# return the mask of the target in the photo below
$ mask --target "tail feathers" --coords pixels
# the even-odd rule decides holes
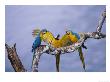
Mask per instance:
[[[56,54],[55,57],[56,55],[56,68],[57,72],[59,72],[59,68],[60,58],[60,54]]]
[[[83,68],[86,72],[85,65],[84,57],[83,54],[82,49],[81,46],[78,50],[80,58],[81,61],[83,65]]]

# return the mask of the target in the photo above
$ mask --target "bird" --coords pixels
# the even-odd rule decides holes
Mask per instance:
[[[39,29],[35,29],[37,30],[34,30],[32,34],[33,36],[34,38],[35,36],[35,39],[32,46],[32,52],[36,53],[35,52],[35,49],[41,45],[42,39],[40,36],[41,33],[43,32],[43,33],[47,31],[44,29],[43,29],[40,31]]]
[[[67,30],[65,35],[67,35],[72,42],[73,44],[77,42],[78,42],[79,38],[80,40],[80,35],[77,33],[70,31],[72,30]],[[78,49],[80,59],[83,65],[83,68],[86,72],[85,66],[84,55],[83,57],[82,46],[83,48],[87,49],[87,48],[83,43],[81,48],[80,46]]]
[[[58,33],[57,37],[53,37],[55,36],[49,31],[45,29],[46,30],[44,30],[40,32],[40,36],[41,40],[55,48],[65,47],[66,46],[71,45],[72,42],[69,40],[68,36],[65,35],[60,38],[59,39],[60,35]],[[59,53],[55,55],[56,59],[56,68],[57,72],[59,72],[59,68],[60,58],[60,51]],[[34,30],[33,33],[33,35],[37,35],[35,34],[39,31]]]

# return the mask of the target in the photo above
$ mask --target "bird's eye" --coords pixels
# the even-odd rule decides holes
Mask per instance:
[[[66,34],[69,35],[71,33],[67,31],[66,30]]]
[[[46,34],[46,32],[43,32],[43,34]]]

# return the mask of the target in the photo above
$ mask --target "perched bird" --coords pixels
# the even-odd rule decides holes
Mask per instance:
[[[65,35],[61,37],[63,38],[59,39],[59,36],[61,35],[57,35],[57,37],[54,37],[52,33],[50,31],[44,30],[46,31],[42,31],[40,32],[40,36],[41,40],[45,42],[55,48],[66,47],[64,46],[71,45],[72,42],[70,41],[68,36]],[[60,55],[60,52],[54,56],[56,56],[56,68],[58,72],[59,70],[60,56]],[[32,32],[36,34],[38,32],[35,30]],[[33,35],[34,35],[34,34],[33,33]]]
[[[32,48],[32,52],[36,53],[35,52],[35,49],[41,45],[42,37],[41,39],[40,35],[42,32],[46,32],[46,30],[44,29],[40,31],[41,30],[37,29],[35,30],[34,30],[32,35],[35,37],[36,37],[33,43]]]
[[[80,35],[77,33],[71,32],[73,31],[68,30],[67,32],[66,30],[66,34],[73,43],[75,43],[80,39]],[[83,55],[82,48],[83,46],[83,48],[87,49],[87,48],[83,43],[82,47],[77,48],[79,49],[78,50],[81,62],[82,62],[84,70],[86,71],[85,68],[85,63]]]

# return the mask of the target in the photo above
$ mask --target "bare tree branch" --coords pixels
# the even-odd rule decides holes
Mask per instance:
[[[101,14],[98,24],[96,32],[97,30],[97,32],[101,32],[102,26],[105,20],[106,16],[106,10]]]
[[[36,49],[37,54],[36,52],[33,56],[32,67],[32,71],[34,72],[38,72],[38,65],[40,58],[41,55],[48,50],[49,50],[49,47],[45,45],[40,45],[42,46],[38,46],[40,47]]]
[[[14,44],[14,45],[11,49],[6,43],[5,46],[7,50],[8,56],[9,61],[10,59],[11,64],[15,71],[16,72],[26,72],[26,70],[22,64],[22,63],[19,58],[16,51],[16,44]]]

